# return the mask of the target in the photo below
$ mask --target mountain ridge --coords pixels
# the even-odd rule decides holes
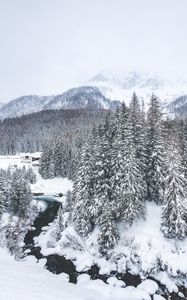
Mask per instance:
[[[8,117],[18,117],[22,115],[40,111],[47,109],[74,109],[85,108],[100,109],[98,108],[106,109],[110,109],[114,110],[123,100],[128,106],[134,91],[142,102],[143,99],[146,111],[147,109],[149,100],[152,93],[156,94],[161,100],[161,105],[164,112],[169,115],[182,114],[180,113],[187,114],[187,105],[180,99],[186,95],[187,95],[187,82],[180,80],[173,81],[159,77],[158,75],[134,71],[117,73],[108,71],[96,73],[85,85],[72,88],[60,94],[52,96],[37,96],[39,95],[22,96],[11,101],[1,106],[0,107],[0,116],[2,119]]]

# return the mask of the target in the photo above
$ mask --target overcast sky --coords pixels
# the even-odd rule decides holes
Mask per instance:
[[[5,102],[21,95],[32,94],[48,95],[60,93],[68,88],[83,84],[96,73],[103,69],[141,70],[155,72],[169,76],[178,74],[187,77],[187,0],[0,0],[0,102]]]

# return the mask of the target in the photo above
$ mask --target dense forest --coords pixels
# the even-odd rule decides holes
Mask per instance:
[[[113,114],[109,112],[100,124],[93,127],[89,136],[82,146],[77,156],[71,156],[66,148],[60,141],[53,141],[44,151],[41,158],[40,172],[44,178],[51,178],[55,176],[68,176],[74,179],[74,187],[72,195],[68,195],[69,224],[73,225],[81,236],[85,237],[94,230],[95,225],[100,225],[100,235],[98,239],[101,253],[105,253],[117,243],[119,237],[118,228],[118,223],[122,221],[130,226],[139,218],[146,218],[146,201],[153,201],[158,205],[163,206],[161,227],[164,237],[182,239],[187,235],[187,208],[186,204],[187,194],[187,123],[183,120],[164,120],[160,108],[159,99],[152,94],[147,115],[141,110],[137,96],[134,94],[129,108],[125,104]],[[73,168],[73,177],[71,172]]]
[[[38,132],[38,136],[42,136],[43,132],[48,132],[48,141],[44,145],[40,161],[39,171],[43,178],[66,177],[74,181],[73,191],[67,193],[65,208],[61,207],[58,214],[54,235],[58,238],[66,226],[72,225],[83,238],[87,237],[99,224],[100,231],[98,243],[101,254],[107,255],[108,251],[114,247],[119,239],[118,225],[122,222],[130,226],[139,218],[146,219],[146,202],[151,201],[162,207],[162,220],[160,226],[161,230],[166,238],[182,239],[187,236],[187,142],[187,120],[176,119],[174,120],[164,119],[161,113],[159,99],[153,94],[150,100],[149,107],[147,114],[143,111],[139,103],[138,97],[134,93],[129,108],[124,104],[114,112],[97,111],[93,113],[86,111],[79,111],[64,113],[67,118],[61,118],[65,111],[53,111],[51,117],[51,112],[46,112],[23,117],[17,120],[17,126],[21,129],[23,125],[23,120],[33,120],[36,116],[36,125],[40,121],[39,114],[46,120]],[[10,215],[15,216],[24,221],[30,209],[31,201],[31,193],[28,184],[35,182],[35,176],[31,170],[17,169],[13,172],[1,170],[0,185],[0,215],[7,211]],[[9,232],[11,225],[6,235],[13,234],[8,240],[10,250],[16,235]],[[63,128],[67,129],[66,133],[69,138],[64,139],[59,133]],[[54,114],[59,115],[59,119],[63,119],[60,128],[58,118],[54,119]],[[15,228],[18,233],[22,223],[18,220],[19,226]],[[64,215],[68,211],[68,219],[64,220]],[[11,119],[3,122],[11,124]],[[34,125],[31,131],[34,137]],[[54,131],[53,138],[49,134]]]
[[[66,110],[61,109],[59,110],[50,110],[42,111],[20,117],[12,118],[8,118],[0,121],[0,154],[8,154],[10,155],[21,152],[33,152],[42,151],[45,144],[55,137],[59,137],[64,140],[64,143],[75,142],[76,139],[80,139],[85,136],[86,132],[90,128],[93,123],[97,123],[106,113],[105,110],[78,109]]]

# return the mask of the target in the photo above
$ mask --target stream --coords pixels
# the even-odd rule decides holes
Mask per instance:
[[[77,272],[75,267],[72,261],[67,259],[63,256],[60,256],[56,254],[52,255],[44,256],[41,253],[41,248],[35,245],[34,238],[40,235],[43,227],[54,221],[61,203],[55,200],[51,197],[45,197],[37,197],[37,200],[43,201],[48,205],[45,211],[39,213],[33,224],[34,229],[29,230],[24,239],[25,244],[24,251],[28,252],[27,256],[28,255],[34,255],[38,260],[44,258],[47,260],[46,265],[47,270],[55,274],[65,273],[69,275],[69,282],[77,284],[77,277],[82,274],[88,274],[92,280],[100,279],[106,282],[109,277],[114,276],[119,279],[125,282],[127,286],[132,286],[137,287],[142,281],[139,275],[133,275],[128,272],[125,273],[111,272],[111,274],[103,275],[99,274],[99,268],[97,265],[93,265],[88,271],[82,272]],[[185,295],[185,298],[181,298],[178,294],[174,293],[169,294],[164,286],[157,282],[159,286],[160,290],[160,294],[166,299],[173,300],[178,300],[187,299],[187,289],[183,287],[179,287],[179,291]]]

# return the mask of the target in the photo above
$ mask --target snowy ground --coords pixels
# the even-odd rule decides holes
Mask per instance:
[[[151,300],[149,293],[152,294],[156,292],[157,288],[154,282],[148,282],[138,288],[131,287],[123,288],[113,286],[112,282],[109,286],[100,280],[91,281],[88,275],[81,275],[78,279],[78,284],[75,285],[68,282],[68,276],[65,274],[55,275],[47,271],[43,267],[46,260],[41,260],[37,264],[34,257],[29,257],[24,261],[15,261],[4,249],[0,249],[0,264],[1,268],[0,277],[0,300],[39,300],[43,299],[48,300],[96,300],[100,299],[105,300]],[[155,300],[160,300],[164,298],[155,298]]]
[[[97,264],[100,268],[100,274],[110,274],[111,271],[117,271],[120,273],[124,273],[128,270],[133,274],[139,274],[142,278],[146,278],[148,276],[152,276],[166,286],[170,292],[178,292],[177,284],[187,285],[187,238],[183,241],[169,240],[164,238],[160,230],[161,208],[153,203],[147,203],[147,215],[146,220],[138,220],[131,228],[127,228],[124,224],[120,224],[119,228],[121,237],[120,241],[111,253],[111,257],[108,261],[101,256],[98,251],[97,237],[99,232],[98,228],[85,240],[81,239],[72,227],[67,227],[62,234],[61,239],[57,242],[53,240],[53,224],[46,228],[36,240],[37,244],[42,248],[43,255],[56,254],[63,255],[68,259],[72,259],[78,272],[88,270],[92,265]],[[75,244],[70,247],[68,241],[73,240]],[[50,244],[52,248],[48,248]]]
[[[44,180],[39,174],[38,171],[38,167],[34,167],[36,162],[28,162],[30,161],[23,158],[27,155],[34,157],[38,157],[42,154],[40,153],[31,153],[33,154],[27,153],[20,153],[22,154],[11,156],[0,156],[0,168],[6,169],[9,167],[12,169],[14,169],[16,165],[17,167],[22,168],[23,166],[27,167],[25,168],[32,167],[36,173],[37,177],[37,181],[36,184],[31,185],[31,189],[33,193],[43,193],[46,195],[56,195],[60,193],[65,194],[68,190],[72,190],[72,187],[73,183],[67,179],[65,178],[57,178]]]
[[[69,180],[66,178],[57,178],[44,180],[38,173],[37,177],[37,181],[35,184],[31,185],[31,189],[33,193],[43,193],[46,195],[56,195],[60,193],[61,193],[64,195],[68,190],[72,190],[72,187],[73,183]]]

